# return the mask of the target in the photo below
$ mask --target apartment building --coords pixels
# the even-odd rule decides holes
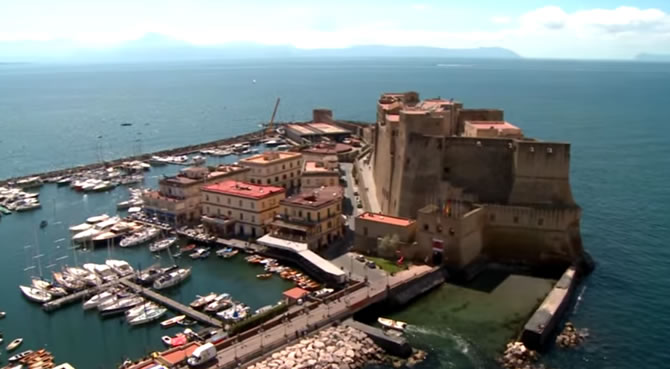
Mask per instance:
[[[180,226],[198,221],[201,217],[200,190],[202,186],[228,180],[238,180],[243,181],[247,180],[247,174],[251,169],[235,165],[221,165],[212,172],[203,167],[191,167],[183,169],[178,175],[163,178],[159,180],[159,190],[145,191],[142,196],[144,203],[143,210],[148,216],[155,217],[162,221],[176,226]]]
[[[293,152],[269,151],[264,153],[256,155],[240,160],[239,164],[250,169],[249,180],[251,184],[280,186],[289,189],[297,188],[300,184],[300,179],[303,162],[302,154]]]
[[[202,221],[211,230],[222,235],[231,235],[246,236],[254,238],[262,236],[266,232],[266,228],[273,220],[279,211],[280,201],[284,199],[286,190],[282,187],[276,186],[255,184],[238,181],[226,181],[203,187],[201,191],[202,215]]]
[[[309,249],[317,249],[325,246],[343,235],[342,203],[343,193],[341,186],[330,186],[301,192],[280,201],[280,213],[272,223],[271,235],[278,238],[307,244]]]

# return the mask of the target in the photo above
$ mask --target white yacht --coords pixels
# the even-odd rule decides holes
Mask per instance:
[[[53,296],[49,293],[43,290],[32,287],[20,285],[19,287],[24,296],[30,300],[36,302],[40,303],[44,303],[50,301]]]
[[[90,224],[95,224],[104,221],[108,220],[110,217],[110,216],[106,214],[102,214],[98,216],[94,216],[87,218],[86,222]]]
[[[156,228],[151,227],[144,230],[137,232],[126,237],[122,239],[119,245],[122,247],[130,247],[138,245],[149,241],[155,238],[160,234],[160,230]]]
[[[162,251],[167,249],[173,245],[177,242],[177,237],[170,237],[159,241],[155,242],[150,245],[149,250],[152,252],[157,252]]]
[[[111,267],[105,264],[86,263],[82,267],[86,270],[92,273],[96,274],[106,282],[110,282],[118,279],[118,276]]]
[[[146,302],[144,303],[136,306],[126,311],[125,312],[125,317],[129,320],[141,314],[145,311],[152,309],[154,309],[160,307],[160,306],[153,302]]]
[[[191,268],[180,268],[162,276],[155,280],[153,284],[153,288],[157,290],[168,288],[176,285],[180,283],[189,277],[191,273]]]
[[[129,325],[138,325],[147,323],[158,319],[166,313],[167,309],[163,307],[156,307],[154,308],[148,309],[144,311],[140,314],[128,320]]]
[[[94,308],[107,301],[115,297],[116,295],[114,292],[106,291],[103,292],[95,295],[83,303],[83,307],[85,310]]]
[[[130,265],[129,263],[123,260],[110,259],[106,261],[106,265],[108,266],[115,272],[120,276],[123,277],[134,273],[134,269]]]

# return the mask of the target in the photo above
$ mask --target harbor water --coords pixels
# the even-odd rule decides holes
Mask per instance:
[[[60,168],[226,137],[250,131],[269,119],[276,97],[282,97],[277,120],[309,120],[314,107],[332,108],[337,119],[374,121],[376,100],[381,92],[415,90],[425,97],[452,97],[469,107],[505,109],[505,119],[521,127],[528,137],[571,142],[571,182],[574,195],[583,210],[582,233],[585,246],[599,265],[578,289],[578,300],[567,316],[576,326],[592,332],[583,347],[569,351],[554,349],[544,355],[551,367],[609,368],[664,367],[670,358],[666,345],[670,330],[670,275],[666,273],[670,252],[665,246],[670,236],[668,217],[670,170],[670,132],[664,128],[670,93],[670,64],[533,60],[469,60],[401,59],[329,60],[314,59],[111,65],[0,65],[0,178]],[[67,360],[83,368],[110,367],[124,355],[135,356],[160,347],[161,330],[155,326],[131,328],[117,320],[102,320],[76,305],[48,314],[21,297],[16,286],[27,280],[23,270],[32,259],[24,247],[38,239],[45,263],[68,251],[53,243],[67,233],[63,228],[103,212],[114,213],[114,204],[126,197],[123,189],[83,196],[66,188],[45,185],[41,192],[42,210],[3,217],[0,223],[0,292],[0,309],[9,313],[0,325],[6,341],[18,335],[25,338],[24,348],[48,345],[58,360]],[[509,330],[494,327],[516,319],[502,308],[498,319],[497,301],[490,296],[445,285],[396,315],[410,323],[410,341],[432,354],[422,368],[480,368],[493,366],[492,353]],[[276,301],[285,286],[279,280],[257,281],[255,271],[241,261],[213,259],[201,262],[189,281],[173,292],[177,299],[191,300],[197,292],[226,291],[254,307]],[[114,256],[142,266],[154,261],[146,250],[113,250]],[[106,249],[77,255],[78,260],[106,258]],[[490,320],[474,307],[480,303],[492,304]],[[150,171],[154,182],[161,174],[178,170],[173,166]],[[42,231],[37,225],[46,218],[50,225]],[[504,294],[516,298],[515,291],[503,290]],[[533,292],[523,297],[532,301]]]

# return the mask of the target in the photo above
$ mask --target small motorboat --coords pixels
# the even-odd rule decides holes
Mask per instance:
[[[23,340],[22,338],[16,338],[7,345],[6,349],[7,351],[11,351],[15,349],[22,344]]]
[[[177,347],[186,344],[188,341],[188,337],[184,334],[180,333],[176,335],[174,336],[176,337],[172,337],[170,341],[170,346],[173,347]]]
[[[161,341],[167,346],[171,346],[172,337],[166,335],[161,337]]]
[[[181,321],[185,319],[187,317],[184,315],[181,315],[162,321],[160,324],[162,328],[167,328],[179,323]]]
[[[6,316],[6,312],[2,311],[0,311],[0,319],[4,318]]]
[[[40,223],[40,228],[44,228],[47,227],[48,223],[47,220],[42,220]]]
[[[12,356],[7,360],[12,363],[15,362],[19,361],[27,356],[31,355],[34,352],[31,350],[27,350]]]
[[[261,273],[263,274],[258,274],[255,276],[259,279],[265,280],[271,278],[273,274],[271,273]]]
[[[198,248],[192,253],[188,256],[192,259],[204,259],[208,257],[209,257],[210,253],[209,248]]]
[[[177,242],[177,237],[171,237],[155,242],[151,244],[149,248],[151,252],[157,252],[168,249],[169,248]]]
[[[403,331],[405,330],[407,326],[407,322],[398,321],[386,318],[379,317],[377,321],[383,326],[387,328]]]
[[[195,249],[196,247],[196,245],[194,244],[190,244],[188,245],[183,247],[179,250],[182,252],[190,251]]]

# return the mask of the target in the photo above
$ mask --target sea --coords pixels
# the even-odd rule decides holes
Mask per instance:
[[[670,210],[670,134],[668,112],[670,104],[670,64],[610,61],[419,59],[270,59],[141,64],[0,64],[0,179],[222,138],[248,132],[269,121],[276,99],[281,98],[276,121],[309,121],[313,108],[332,108],[336,119],[375,121],[375,102],[382,92],[415,90],[423,97],[452,98],[471,108],[499,108],[505,110],[505,119],[523,128],[525,136],[571,143],[571,189],[583,212],[582,231],[584,246],[597,262],[596,270],[584,280],[566,317],[580,328],[587,328],[590,334],[584,345],[572,350],[552,348],[542,354],[542,360],[550,368],[596,368],[667,367],[670,357],[667,343],[670,338]],[[105,249],[91,252],[72,251],[61,239],[68,235],[66,227],[103,212],[114,213],[114,204],[128,197],[125,189],[83,196],[64,187],[46,186],[41,190],[42,210],[5,216],[0,221],[0,310],[8,312],[0,324],[6,343],[14,337],[25,337],[24,348],[45,347],[55,353],[57,361],[68,361],[80,368],[113,368],[124,356],[135,357],[161,348],[160,336],[166,333],[156,326],[131,328],[118,319],[104,320],[76,305],[47,314],[21,297],[16,286],[37,270],[56,264],[101,260],[110,256],[127,259],[136,267],[166,261],[136,250]],[[546,289],[546,281],[524,279],[511,275],[488,291],[446,284],[392,315],[409,323],[408,337],[413,345],[427,351],[430,357],[416,368],[496,368],[495,357],[527,316],[518,313],[505,321],[496,317],[513,308],[515,299],[538,300],[532,291]],[[194,276],[171,295],[184,302],[209,291],[227,292],[255,308],[275,302],[287,286],[280,280],[259,281],[254,277],[257,271],[240,259],[223,261],[213,258],[194,263]],[[149,171],[146,186],[154,186],[161,175],[177,173],[178,167],[169,166]],[[37,226],[43,218],[50,222],[43,230]],[[1,352],[0,363],[6,362],[7,353]]]

